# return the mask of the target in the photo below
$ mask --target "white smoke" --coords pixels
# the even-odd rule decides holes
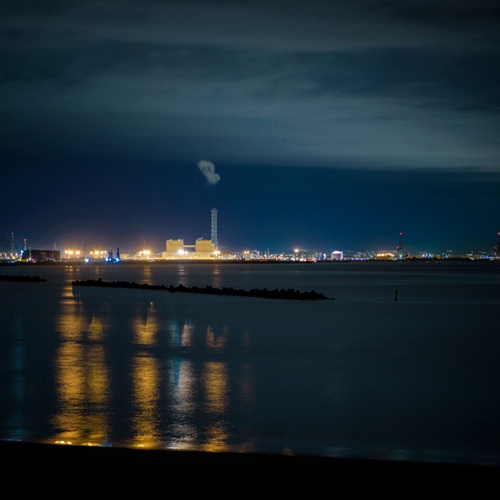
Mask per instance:
[[[215,172],[215,166],[212,162],[204,160],[200,160],[197,164],[199,169],[205,177],[210,185],[215,185],[219,182],[220,178],[219,174]]]

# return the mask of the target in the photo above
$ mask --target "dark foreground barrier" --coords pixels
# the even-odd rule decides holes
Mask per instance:
[[[45,282],[48,280],[44,279],[43,279],[38,276],[19,276],[5,275],[1,275],[0,277],[0,281],[17,282]]]
[[[76,281],[72,282],[72,286],[87,286],[117,288],[128,288],[150,290],[158,290],[171,292],[190,293],[213,295],[268,298],[273,299],[298,300],[330,300],[324,294],[314,291],[306,292],[302,292],[293,289],[269,290],[267,288],[261,289],[251,289],[249,291],[225,287],[220,289],[212,286],[198,287],[186,287],[181,284],[175,287],[174,286],[139,284],[132,282],[121,281],[111,282],[105,282],[100,279],[96,280]]]
[[[98,483],[100,491],[110,489],[114,492],[124,488],[128,491],[154,491],[165,487],[165,478],[180,478],[179,483],[186,478],[195,478],[189,486],[189,491],[205,496],[207,489],[213,486],[219,492],[229,492],[232,496],[242,490],[256,492],[261,496],[263,492],[275,491],[285,498],[306,498],[359,499],[454,498],[493,498],[492,493],[497,488],[500,469],[496,466],[455,465],[366,459],[271,455],[244,453],[218,453],[187,451],[147,450],[110,447],[92,447],[0,441],[0,456],[4,457],[4,473],[23,473],[26,482],[30,474],[38,473],[42,477],[34,483],[37,488],[52,480],[55,472],[64,471],[65,476],[81,481],[85,471],[92,476],[92,488]],[[41,469],[45,465],[50,467],[50,474]],[[297,491],[305,493],[297,496]]]

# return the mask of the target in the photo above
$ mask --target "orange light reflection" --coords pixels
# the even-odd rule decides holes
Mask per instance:
[[[51,421],[61,431],[53,438],[57,442],[63,442],[67,444],[100,443],[105,442],[107,431],[107,400],[109,392],[109,377],[107,367],[105,349],[103,343],[105,327],[101,319],[94,314],[87,320],[83,306],[73,298],[72,289],[70,284],[63,289],[60,304],[60,313],[56,321],[56,331],[60,334],[61,344],[57,351],[55,360],[58,403],[58,411]]]
[[[227,443],[228,436],[227,427],[227,422],[223,417],[227,407],[228,401],[228,377],[226,364],[222,362],[209,362],[204,364],[202,379],[204,390],[206,412],[212,416],[211,421],[207,430],[207,441],[200,447],[205,451],[213,451],[220,452],[229,450]]]

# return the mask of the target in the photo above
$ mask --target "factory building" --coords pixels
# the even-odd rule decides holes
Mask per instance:
[[[178,240],[167,240],[166,243],[166,253],[174,255],[178,255],[182,252],[184,252],[184,240],[180,239],[176,239]]]
[[[60,261],[61,259],[60,251],[56,250],[28,249],[30,250],[24,250],[22,256],[22,260],[25,261],[43,262],[52,261]]]
[[[185,259],[212,259],[216,258],[215,247],[211,240],[201,239],[196,240],[195,245],[185,245],[183,239],[179,239],[175,240],[166,240],[166,251],[162,253],[162,258],[172,260]]]
[[[336,260],[338,261],[343,260],[343,252],[341,251],[336,250],[331,253],[331,260]]]
[[[166,251],[162,253],[162,258],[171,260],[186,259],[214,259],[219,256],[217,236],[217,209],[211,209],[211,240],[209,240],[202,238],[197,239],[194,245],[186,245],[183,239],[167,240],[166,243]]]
[[[210,255],[214,256],[213,255],[216,249],[214,244],[213,244],[211,240],[199,239],[195,242],[195,254]]]

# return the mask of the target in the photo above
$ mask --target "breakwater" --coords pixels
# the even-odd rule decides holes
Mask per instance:
[[[169,285],[171,286],[160,285],[138,284],[134,282],[121,281],[111,282],[106,282],[101,279],[94,280],[81,281],[77,280],[72,282],[73,286],[101,287],[118,288],[127,288],[149,290],[167,291],[173,293],[194,293],[198,294],[264,298],[273,299],[296,300],[331,300],[323,294],[313,290],[309,292],[302,292],[292,289],[270,290],[266,288],[262,289],[252,289],[248,291],[229,287],[218,288],[208,285],[204,287],[187,287],[181,284],[177,286]]]
[[[45,282],[48,280],[38,277],[40,276],[22,276],[4,275],[0,275],[0,281],[17,282]]]

